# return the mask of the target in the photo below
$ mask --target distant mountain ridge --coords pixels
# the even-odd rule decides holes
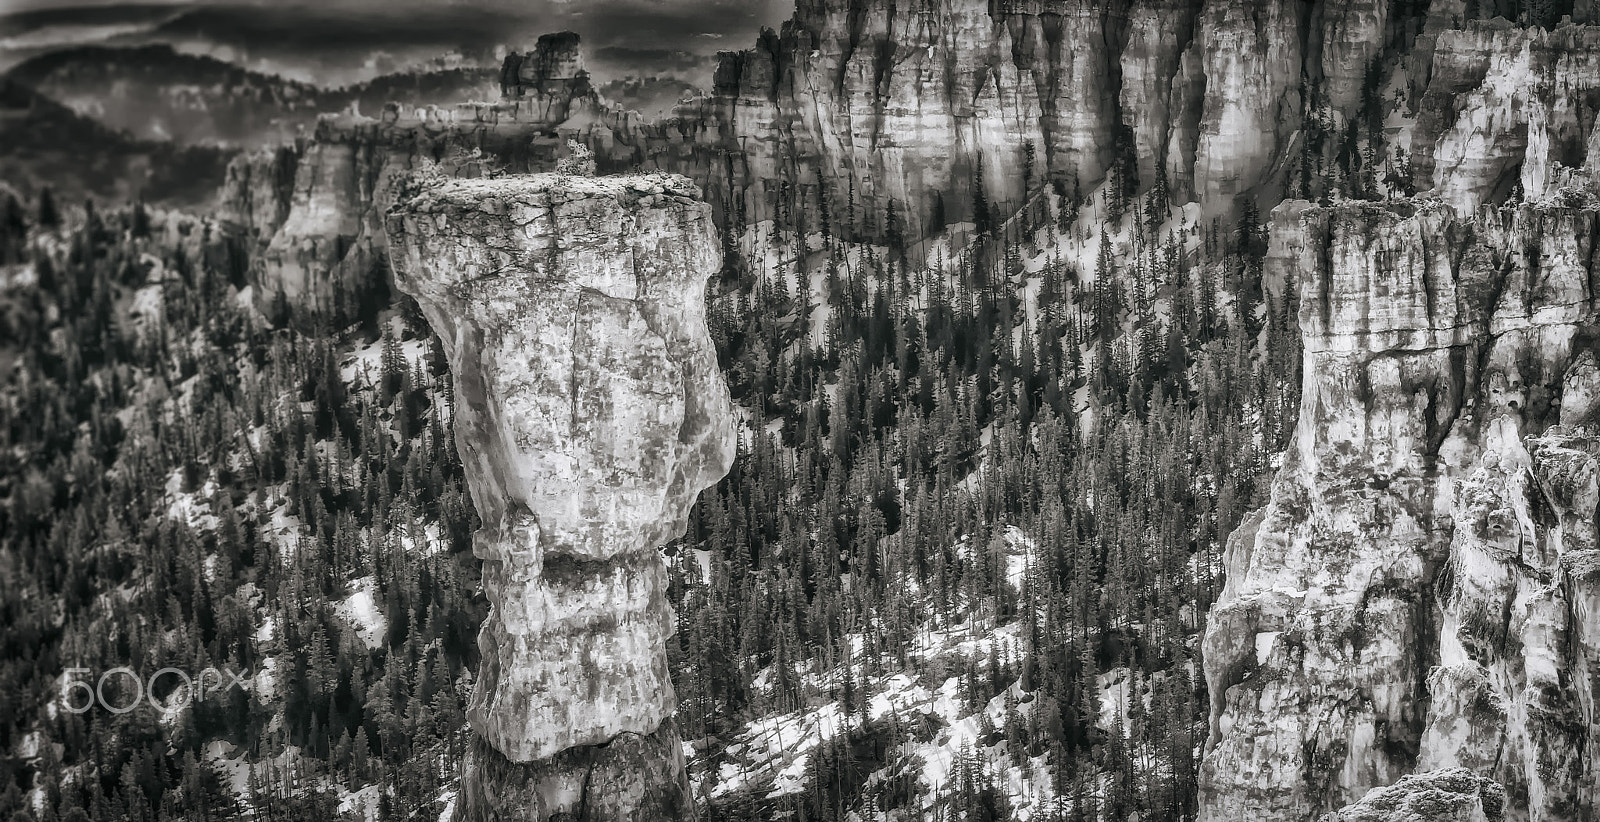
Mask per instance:
[[[167,44],[132,47],[83,46],[52,52],[27,60],[12,69],[6,77],[105,125],[145,140],[171,140],[180,144],[208,143],[227,147],[254,148],[290,141],[313,125],[318,114],[341,111],[356,103],[364,111],[376,111],[389,101],[415,106],[452,104],[489,94],[499,70],[467,68],[387,75],[347,88],[328,89],[273,75],[259,73],[213,57],[181,53]]]
[[[188,207],[210,201],[235,151],[211,146],[179,146],[172,143],[142,140],[83,116],[21,84],[0,77],[0,146],[0,178],[31,198],[45,185],[52,187],[61,201],[76,202],[88,196],[116,201],[143,199]]]

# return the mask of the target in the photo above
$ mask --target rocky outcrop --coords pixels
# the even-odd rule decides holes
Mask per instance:
[[[1303,403],[1295,440],[1273,484],[1271,502],[1228,541],[1226,588],[1211,614],[1204,645],[1212,703],[1211,734],[1202,771],[1202,816],[1207,819],[1303,820],[1339,808],[1414,771],[1462,766],[1507,788],[1507,819],[1570,820],[1593,818],[1600,806],[1592,739],[1600,737],[1595,660],[1600,628],[1590,615],[1600,584],[1594,573],[1596,532],[1589,429],[1595,346],[1600,340],[1594,289],[1600,240],[1600,209],[1522,206],[1461,215],[1444,203],[1422,200],[1311,209],[1289,204],[1279,209],[1273,249],[1295,259],[1271,262],[1298,275],[1305,351]]]
[[[576,137],[603,147],[606,170],[620,170],[636,164],[608,135],[639,135],[639,119],[605,102],[592,88],[577,48],[577,36],[570,33],[543,36],[534,52],[507,56],[503,79],[506,96],[501,103],[467,102],[446,108],[387,105],[372,118],[354,112],[321,117],[311,138],[287,147],[243,155],[233,161],[219,197],[220,215],[254,240],[253,276],[258,304],[265,309],[281,293],[286,302],[302,311],[339,314],[373,294],[386,294],[389,286],[382,215],[393,202],[396,180],[424,166],[456,178],[552,170],[565,151],[565,140]]]
[[[1504,796],[1500,785],[1460,768],[1407,776],[1394,785],[1372,790],[1360,801],[1336,813],[1323,817],[1322,822],[1498,822],[1504,818]]]
[[[464,769],[457,819],[618,820],[673,819],[693,815],[680,745],[671,720],[676,705],[664,649],[674,625],[659,546],[682,534],[695,497],[728,471],[735,446],[732,408],[705,323],[705,279],[720,266],[720,248],[709,210],[687,179],[662,175],[599,178],[540,175],[440,182],[405,191],[386,222],[397,284],[416,299],[445,346],[456,388],[455,430],[482,530],[474,538],[492,611],[480,634],[481,669],[467,714],[477,738]]]
[[[1433,54],[1431,80],[1423,97],[1412,142],[1414,170],[1422,189],[1431,187],[1439,198],[1465,212],[1485,202],[1500,203],[1514,196],[1537,202],[1572,189],[1600,192],[1600,130],[1594,127],[1600,108],[1600,26],[1564,26],[1554,30],[1515,27],[1503,20],[1439,32]]]

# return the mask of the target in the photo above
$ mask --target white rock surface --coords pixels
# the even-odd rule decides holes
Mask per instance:
[[[720,249],[707,207],[687,179],[662,175],[599,178],[543,175],[424,183],[389,212],[388,232],[398,285],[416,298],[444,345],[455,382],[456,434],[481,527],[474,551],[484,562],[484,587],[493,608],[480,636],[481,670],[469,705],[468,720],[480,739],[467,762],[457,818],[544,819],[555,812],[594,819],[673,818],[688,799],[681,753],[670,719],[676,706],[664,646],[674,628],[659,545],[682,534],[694,499],[728,470],[736,444],[732,408],[705,324],[704,280],[720,266]]]

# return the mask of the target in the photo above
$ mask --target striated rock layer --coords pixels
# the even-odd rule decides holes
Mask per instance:
[[[705,279],[720,266],[720,251],[709,209],[686,179],[664,175],[600,178],[543,175],[434,182],[403,193],[386,222],[397,285],[416,299],[444,345],[455,381],[455,432],[482,527],[474,539],[492,612],[480,633],[481,669],[467,714],[477,739],[465,764],[457,819],[545,820],[562,813],[589,820],[675,819],[693,815],[680,746],[671,719],[676,706],[664,646],[674,627],[660,545],[682,534],[694,499],[729,470],[735,446],[731,404],[705,324]]]
[[[1305,358],[1301,417],[1266,507],[1231,537],[1226,553],[1227,584],[1210,617],[1203,649],[1213,715],[1202,772],[1202,819],[1311,820],[1415,772],[1463,767],[1506,788],[1505,819],[1582,820],[1600,816],[1600,676],[1600,561],[1596,480],[1600,459],[1596,356],[1600,347],[1600,209],[1522,205],[1462,215],[1436,200],[1314,208],[1287,203],[1274,214],[1274,262],[1299,279]]]
[[[330,304],[335,291],[371,274],[382,236],[357,215],[382,214],[393,175],[428,158],[455,173],[479,173],[466,154],[514,173],[551,170],[569,137],[590,146],[602,171],[659,170],[687,175],[701,185],[721,224],[735,231],[767,221],[809,232],[825,229],[855,239],[922,238],[978,216],[980,202],[999,219],[1047,189],[1069,197],[1088,197],[1120,166],[1126,190],[1147,190],[1164,176],[1178,201],[1197,200],[1216,213],[1232,209],[1243,196],[1276,203],[1286,170],[1297,161],[1307,85],[1319,88],[1336,116],[1357,110],[1370,65],[1411,45],[1422,18],[1395,14],[1395,4],[1373,0],[1285,3],[1274,0],[935,0],[918,4],[873,0],[802,0],[780,31],[766,30],[751,49],[723,53],[711,95],[680,104],[672,117],[654,123],[603,100],[587,80],[576,34],[546,36],[531,53],[506,58],[500,102],[386,111],[379,119],[341,117],[324,120],[299,162],[287,218],[273,225],[245,222],[265,237],[265,262],[258,270],[263,298],[282,288],[291,301]],[[272,177],[270,154],[241,158],[224,194],[224,212],[245,219],[274,210],[252,207],[250,180]],[[1439,129],[1458,111],[1441,103]]]
[[[1275,0],[939,0],[917,4],[870,0],[803,0],[780,32],[766,30],[751,49],[723,53],[711,94],[681,103],[670,118],[653,122],[604,100],[588,79],[577,34],[546,35],[530,53],[508,55],[501,77],[502,100],[437,108],[388,107],[379,117],[328,116],[293,153],[263,152],[238,158],[223,191],[221,213],[258,239],[257,297],[329,309],[384,285],[381,220],[398,174],[431,162],[455,176],[552,170],[571,138],[588,144],[603,171],[659,170],[686,175],[701,186],[721,226],[736,231],[769,220],[786,227],[866,239],[921,238],[977,216],[979,202],[1001,218],[1047,189],[1069,197],[1090,195],[1120,166],[1126,190],[1144,192],[1164,179],[1176,202],[1197,201],[1215,215],[1253,197],[1265,212],[1308,158],[1312,120],[1340,133],[1370,105],[1378,106],[1393,147],[1409,151],[1415,184],[1465,213],[1520,193],[1532,201],[1572,188],[1596,190],[1600,147],[1600,26],[1567,25],[1551,30],[1469,18],[1469,5],[1488,18],[1493,4],[1440,0],[1427,5],[1355,0],[1285,3]],[[1571,18],[1600,23],[1600,12],[1578,3]]]

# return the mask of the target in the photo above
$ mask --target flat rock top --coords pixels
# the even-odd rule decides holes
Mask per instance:
[[[550,173],[450,180],[427,186],[408,199],[396,204],[396,209],[416,213],[437,213],[447,211],[474,210],[500,214],[505,204],[519,202],[536,205],[600,198],[612,198],[623,204],[665,207],[675,199],[700,201],[702,193],[698,186],[682,175],[659,173],[589,177]]]

